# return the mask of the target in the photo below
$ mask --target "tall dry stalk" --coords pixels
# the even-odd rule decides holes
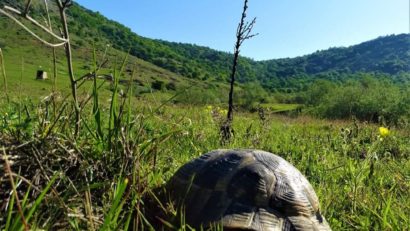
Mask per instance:
[[[78,100],[77,91],[77,82],[75,78],[73,69],[72,60],[72,54],[68,27],[66,14],[65,12],[68,7],[72,5],[72,1],[70,0],[63,1],[59,0],[56,0],[59,10],[61,23],[62,23],[63,30],[63,34],[64,38],[68,41],[65,44],[65,48],[67,64],[69,75],[71,87],[72,95],[74,100],[75,114],[76,120],[75,118],[76,123],[75,128],[75,136],[77,136],[79,132],[80,127],[81,115],[81,111]]]
[[[234,55],[230,78],[230,88],[228,106],[228,111],[226,121],[221,125],[220,129],[221,135],[221,139],[222,143],[228,142],[233,136],[234,132],[232,128],[233,116],[233,98],[235,78],[239,55],[241,46],[244,41],[253,37],[258,34],[251,34],[254,25],[256,21],[256,18],[249,22],[245,21],[247,8],[248,0],[245,0],[242,13],[240,22],[237,29],[236,36],[236,41],[234,49]]]

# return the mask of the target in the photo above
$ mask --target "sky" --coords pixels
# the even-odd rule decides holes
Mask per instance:
[[[348,46],[353,45],[382,36],[394,34],[409,33],[410,27],[410,11],[409,0],[249,0],[247,18],[250,22],[256,16],[256,23],[252,31],[258,36],[244,42],[241,48],[241,55],[259,60],[300,56],[333,47]],[[239,0],[105,0],[77,0],[76,2],[90,10],[99,12],[108,18],[117,21],[126,26],[139,35],[150,38],[206,46],[220,51],[233,52],[236,29],[240,19],[243,5],[243,1]]]

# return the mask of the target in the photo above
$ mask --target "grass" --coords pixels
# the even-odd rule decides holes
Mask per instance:
[[[191,159],[213,149],[242,147],[261,149],[278,154],[296,166],[310,180],[320,199],[322,210],[334,230],[397,230],[409,226],[409,209],[410,147],[407,131],[392,127],[390,136],[380,141],[377,125],[346,121],[326,121],[303,116],[295,118],[271,114],[262,122],[256,114],[240,113],[236,115],[234,125],[236,135],[232,143],[222,147],[219,142],[218,126],[221,116],[202,107],[175,105],[158,106],[154,102],[149,106],[142,102],[130,105],[117,99],[118,106],[99,104],[100,118],[96,119],[96,108],[84,112],[84,124],[80,137],[76,140],[72,137],[71,110],[68,105],[61,114],[45,116],[47,104],[22,102],[19,110],[16,103],[4,104],[0,111],[1,146],[9,156],[15,158],[12,168],[21,198],[25,198],[24,211],[34,211],[30,213],[24,213],[31,227],[50,229],[69,226],[73,229],[100,229],[104,230],[121,229],[131,223],[132,214],[139,218],[139,229],[149,227],[143,202],[157,187],[161,187],[179,167]],[[20,216],[17,212],[15,199],[10,192],[6,178],[2,177],[2,182],[7,190],[3,203],[10,200],[9,207],[1,211],[1,228],[5,227],[6,223],[19,223]],[[120,117],[120,104],[129,110]],[[40,174],[36,176],[34,169],[41,169]],[[101,127],[101,134],[96,133],[97,127]],[[56,183],[50,184],[52,176]],[[35,191],[31,186],[35,186],[40,191]],[[49,136],[43,136],[49,131]],[[169,210],[164,213],[172,214]]]
[[[3,17],[0,26],[0,43],[4,56],[8,81],[9,89],[22,89],[21,96],[37,100],[49,94],[53,84],[53,70],[52,49],[29,37],[27,33],[21,30],[15,25]],[[208,88],[213,83],[191,79],[174,73],[132,56],[129,56],[124,68],[124,73],[121,77],[122,80],[128,80],[133,69],[136,68],[135,77],[134,93],[149,93],[153,90],[159,98],[166,98],[178,91],[181,91],[191,86],[199,89],[204,88]],[[92,71],[94,66],[93,49],[97,50],[97,60],[99,64],[104,63],[103,56],[104,50],[108,47],[106,57],[108,57],[104,66],[98,73],[102,75],[111,75],[114,66],[118,66],[122,59],[127,54],[105,44],[90,44],[84,41],[82,46],[74,44],[82,39],[73,34],[74,45],[73,46],[73,56],[75,75],[78,78]],[[70,93],[68,76],[67,72],[65,56],[63,48],[57,48],[57,76],[56,87],[62,95],[66,95]],[[168,92],[165,88],[161,91],[156,91],[151,88],[151,84],[158,80],[164,82],[164,86],[169,83],[173,83],[176,89]],[[44,81],[35,80],[37,70],[41,69],[48,72],[49,79]],[[100,89],[100,94],[105,99],[109,99],[111,90],[109,82]],[[92,84],[90,80],[79,92],[81,94],[88,94]],[[137,94],[141,98],[151,100],[150,94]],[[0,86],[3,89],[3,79],[1,79]],[[11,94],[10,97],[16,99],[15,94]],[[120,87],[123,88],[125,83],[121,82]]]
[[[285,112],[292,111],[296,110],[302,106],[298,104],[292,104],[274,103],[263,103],[265,104],[261,104],[260,107],[272,112],[275,113]]]

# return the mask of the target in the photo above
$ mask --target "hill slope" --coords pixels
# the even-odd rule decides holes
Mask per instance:
[[[330,78],[338,80],[342,80],[357,72],[375,72],[390,76],[404,76],[409,80],[410,66],[410,34],[402,34],[382,37],[350,47],[332,48],[301,57],[260,61],[255,61],[245,57],[240,57],[238,71],[238,80],[243,83],[256,81],[261,83],[264,87],[270,89],[287,88],[299,88],[317,78]],[[103,47],[107,44],[111,44],[113,48],[125,52],[178,75],[203,81],[213,81],[225,83],[228,77],[232,58],[231,54],[196,45],[170,42],[146,38],[133,33],[130,29],[119,23],[108,19],[97,12],[91,11],[75,3],[69,10],[69,27],[73,37],[74,48],[89,47],[93,45]],[[0,4],[6,2],[10,4],[19,5],[17,0],[0,0]],[[35,12],[41,16],[42,10]]]
[[[35,77],[37,69],[42,69],[50,73],[48,77],[52,77],[53,70],[52,59],[52,49],[44,45],[32,37],[18,26],[11,20],[0,14],[0,47],[4,54],[8,84],[11,91],[22,89],[23,96],[44,96],[52,86],[52,81],[35,81]],[[98,64],[103,62],[103,53],[107,47],[106,63],[99,74],[112,74],[114,68],[119,69],[122,61],[127,55],[127,49],[116,49],[117,45],[114,46],[107,37],[101,36],[101,30],[93,31],[89,25],[82,29],[80,24],[70,16],[69,21],[69,26],[71,30],[71,36],[73,52],[74,70],[77,78],[92,71],[94,66],[93,55],[94,48],[96,51]],[[176,90],[183,89],[192,85],[202,88],[213,87],[205,82],[195,79],[185,77],[179,74],[163,68],[132,55],[128,55],[125,71],[123,78],[128,78],[135,67],[135,81],[134,92],[141,93],[147,93],[152,91],[152,85],[156,82],[164,89]],[[57,55],[57,88],[68,93],[69,82],[67,76],[67,70],[64,52],[62,46],[56,49]],[[31,15],[40,22],[44,21],[44,14],[42,1],[33,1],[32,6]],[[23,1],[7,0],[0,0],[0,5],[5,4],[21,9]],[[55,7],[51,3],[51,20],[57,22],[58,18],[55,11]],[[71,8],[75,13],[79,8],[81,12],[88,12],[76,5]],[[58,31],[57,23],[52,23],[55,26],[54,31]],[[30,26],[27,20],[21,19],[25,24]],[[110,90],[109,83],[104,89]],[[48,37],[43,33],[37,32],[42,36]],[[1,81],[0,86],[3,87],[3,81]],[[89,93],[87,88],[84,92]],[[111,47],[106,45],[111,43]]]

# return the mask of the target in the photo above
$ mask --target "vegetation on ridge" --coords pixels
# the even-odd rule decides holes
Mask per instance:
[[[358,72],[379,73],[386,75],[398,81],[409,81],[410,61],[410,55],[407,50],[410,45],[410,34],[402,34],[382,37],[347,48],[332,48],[300,57],[261,61],[257,61],[244,57],[239,58],[238,75],[238,81],[243,83],[257,81],[261,83],[264,88],[270,90],[288,88],[295,90],[299,90],[310,83],[313,79],[324,78],[340,81],[347,79],[353,74]],[[105,45],[110,44],[116,48],[149,62],[185,77],[202,80],[215,80],[221,82],[227,82],[233,54],[218,51],[205,47],[195,45],[155,40],[139,36],[126,27],[117,22],[108,19],[99,13],[88,10],[75,3],[68,13],[72,17],[69,23],[70,31],[77,37],[72,41],[79,46],[85,46],[95,44]],[[8,2],[14,2],[10,0],[1,0]]]

